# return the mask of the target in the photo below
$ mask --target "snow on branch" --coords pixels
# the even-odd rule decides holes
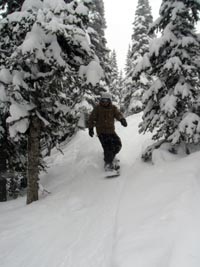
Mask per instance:
[[[12,82],[12,76],[9,70],[4,68],[3,67],[0,71],[0,82],[5,83],[3,84],[8,84]]]
[[[7,100],[6,92],[5,89],[4,85],[0,83],[0,102],[6,102]]]
[[[93,60],[86,66],[84,66],[82,65],[79,70],[79,76],[83,78],[84,76],[86,79],[86,83],[91,84],[94,86],[100,82],[101,78],[105,77],[104,76],[103,70],[100,65],[97,61]]]
[[[172,57],[166,60],[166,62],[164,66],[162,67],[167,70],[171,70],[174,69],[172,70],[177,71],[181,69],[182,65],[182,63],[179,57],[175,56],[173,57]]]
[[[38,9],[42,8],[43,4],[41,0],[33,0],[35,1],[31,0],[25,0],[25,1],[22,6],[21,10],[24,11],[30,10],[33,9],[40,10]]]
[[[169,140],[171,140],[173,144],[176,144],[180,139],[183,135],[186,142],[187,143],[198,143],[200,140],[200,117],[196,114],[191,112],[187,112],[183,117],[183,118],[179,124],[177,129],[169,138]]]
[[[135,68],[135,69],[133,73],[133,77],[138,77],[143,71],[148,69],[151,68],[151,64],[150,62],[148,53],[146,53],[143,57],[138,63]]]

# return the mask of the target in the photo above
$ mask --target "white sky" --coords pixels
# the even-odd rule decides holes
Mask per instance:
[[[125,65],[125,61],[128,49],[128,45],[130,42],[133,31],[132,24],[134,21],[135,15],[135,11],[138,1],[136,0],[122,0],[124,1],[116,0],[118,1],[110,0],[104,0],[105,14],[106,21],[107,23],[106,36],[108,43],[108,47],[111,49],[115,49],[117,54],[118,63],[119,69],[123,69]],[[162,0],[149,0],[150,5],[152,8],[152,13],[154,20],[157,19]]]

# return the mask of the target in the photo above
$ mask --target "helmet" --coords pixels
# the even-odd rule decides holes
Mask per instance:
[[[101,101],[103,99],[107,99],[111,101],[112,101],[112,97],[110,93],[106,92],[105,92],[103,93],[102,93],[101,97]]]

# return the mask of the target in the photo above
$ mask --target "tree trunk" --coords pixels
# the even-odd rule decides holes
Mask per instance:
[[[0,202],[8,200],[7,199],[7,190],[6,186],[7,182],[5,177],[4,176],[7,170],[7,161],[6,144],[6,138],[2,138],[0,141]]]
[[[33,202],[38,200],[38,192],[39,184],[38,186],[39,174],[39,168],[40,148],[40,140],[41,126],[41,122],[37,116],[33,117],[31,122],[30,125],[28,139],[28,153],[27,174],[27,180],[28,184],[27,193],[27,204],[29,204]]]

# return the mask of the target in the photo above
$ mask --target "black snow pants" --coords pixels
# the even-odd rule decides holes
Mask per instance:
[[[122,145],[121,141],[119,137],[116,133],[112,134],[102,134],[98,135],[100,141],[104,151],[104,160],[106,164],[108,164],[112,163],[115,156],[121,149]]]

